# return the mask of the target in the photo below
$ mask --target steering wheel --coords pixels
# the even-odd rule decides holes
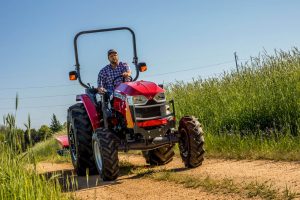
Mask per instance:
[[[133,80],[134,79],[130,76],[126,77],[126,78],[122,75],[115,77],[113,81],[113,86],[115,86],[115,81],[120,78],[124,78],[122,80],[123,84],[125,82],[132,82]]]

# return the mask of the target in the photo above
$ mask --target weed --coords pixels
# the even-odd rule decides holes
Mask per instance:
[[[264,199],[275,199],[278,192],[277,190],[273,189],[271,185],[267,185],[262,183],[254,182],[251,183],[246,185],[244,188],[247,192],[247,197],[252,198],[258,196]]]

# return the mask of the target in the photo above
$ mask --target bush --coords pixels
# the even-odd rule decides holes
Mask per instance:
[[[44,140],[52,136],[52,130],[46,125],[42,125],[38,131],[38,133],[41,139]]]

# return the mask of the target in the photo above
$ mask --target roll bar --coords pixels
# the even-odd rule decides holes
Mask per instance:
[[[136,76],[133,80],[133,81],[137,80],[139,76],[138,61],[136,46],[136,43],[135,34],[132,29],[131,29],[127,27],[117,27],[117,28],[99,29],[94,30],[82,31],[76,34],[74,38],[74,44],[75,56],[75,60],[76,64],[75,64],[77,75],[79,82],[83,87],[88,88],[89,88],[89,86],[83,83],[81,79],[80,72],[80,67],[78,55],[78,49],[77,40],[79,36],[87,34],[103,32],[115,31],[122,30],[127,30],[132,34],[133,46],[133,55],[134,53],[133,62],[131,62],[135,65],[136,71]]]

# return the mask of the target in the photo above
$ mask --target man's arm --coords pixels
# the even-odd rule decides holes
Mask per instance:
[[[98,88],[103,86],[102,82],[101,71],[101,69],[99,73],[98,72],[98,77],[97,82]]]
[[[104,93],[105,90],[103,86],[104,74],[103,70],[100,70],[99,75],[98,73],[98,78],[97,82],[98,84],[98,88],[97,88],[99,93]]]

